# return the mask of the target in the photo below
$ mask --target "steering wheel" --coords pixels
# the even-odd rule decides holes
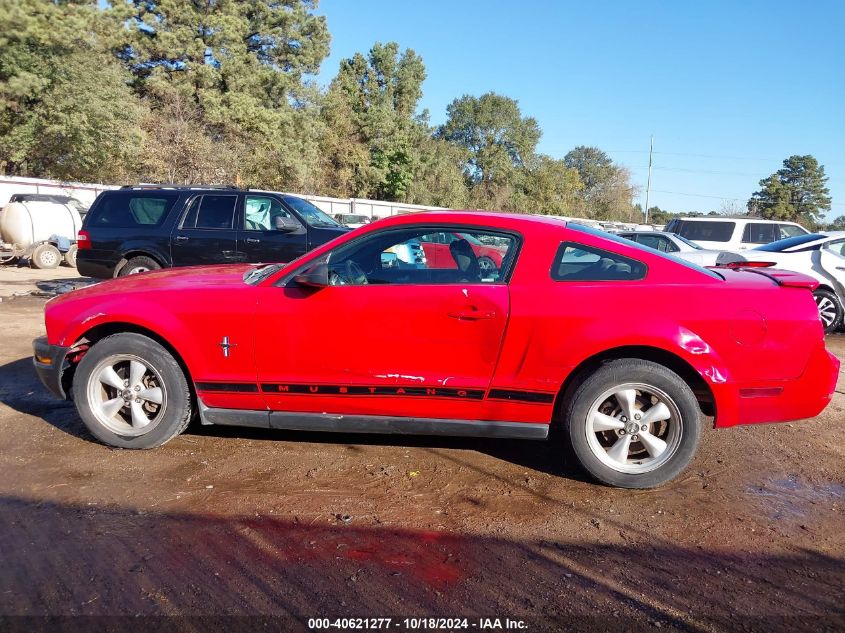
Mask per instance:
[[[332,270],[329,277],[329,281],[330,285],[368,285],[368,280],[365,271],[354,261],[350,259],[345,263],[343,271]]]

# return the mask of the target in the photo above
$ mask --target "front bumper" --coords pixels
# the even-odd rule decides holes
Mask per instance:
[[[62,383],[62,376],[68,365],[66,358],[69,348],[49,344],[46,335],[33,340],[33,349],[34,353],[33,364],[41,382],[54,394],[63,400],[67,398]]]

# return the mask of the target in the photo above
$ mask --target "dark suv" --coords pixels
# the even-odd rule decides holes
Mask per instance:
[[[287,262],[348,231],[314,205],[301,198],[285,194],[231,188],[125,187],[101,193],[88,211],[79,234],[77,264],[80,274],[100,278],[122,276],[164,267],[241,262]]]

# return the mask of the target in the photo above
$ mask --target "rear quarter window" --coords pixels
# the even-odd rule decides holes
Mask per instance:
[[[90,226],[122,228],[154,227],[160,226],[171,210],[178,197],[177,193],[165,193],[157,192],[151,195],[134,192],[120,192],[103,198],[93,214]]]
[[[644,279],[648,267],[642,262],[602,249],[573,242],[563,242],[558,250],[551,271],[552,278],[557,281],[630,281]]]

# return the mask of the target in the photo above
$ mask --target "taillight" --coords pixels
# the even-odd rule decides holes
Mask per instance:
[[[735,269],[738,268],[763,268],[775,266],[777,262],[755,261],[734,261],[721,265],[724,267]]]
[[[82,230],[78,232],[77,241],[77,246],[78,250],[88,250],[92,248],[92,244],[88,230]]]

